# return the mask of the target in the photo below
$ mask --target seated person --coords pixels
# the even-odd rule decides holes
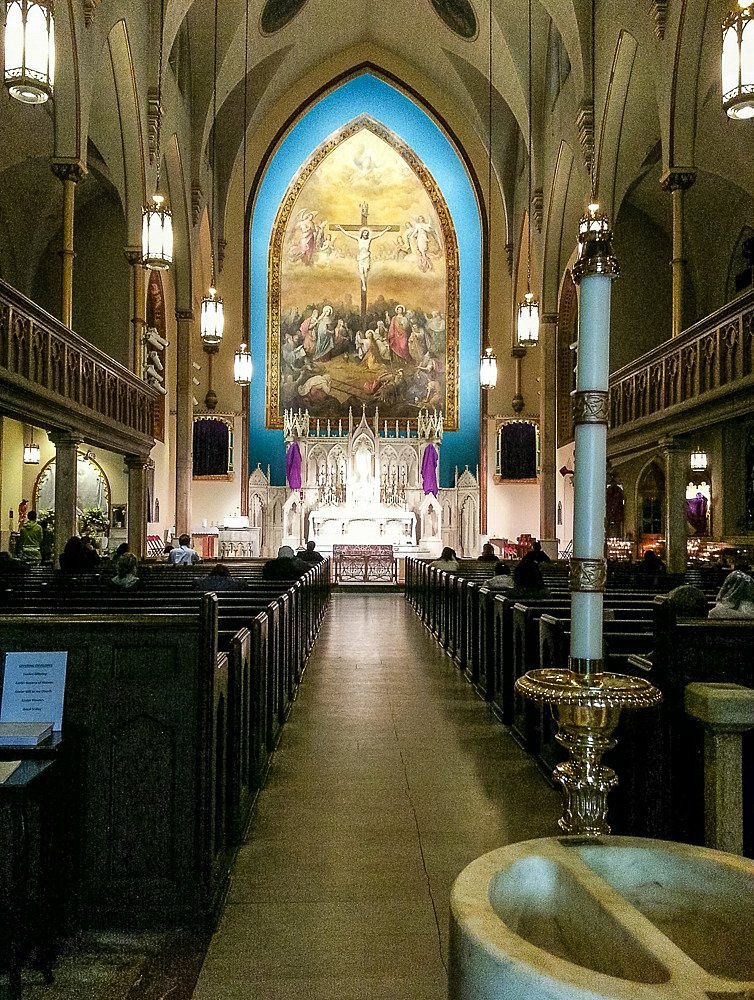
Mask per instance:
[[[139,578],[136,572],[137,562],[138,562],[136,557],[133,553],[127,552],[120,556],[117,562],[117,575],[111,581],[112,585],[125,589],[132,589],[138,586],[140,582]]]
[[[284,545],[279,548],[277,559],[267,560],[262,571],[262,578],[266,580],[293,580],[297,579],[310,569],[310,565],[296,558],[294,551],[290,546]]]
[[[745,619],[754,619],[754,581],[749,575],[738,570],[733,570],[729,574],[721,587],[716,599],[716,603],[709,613],[709,618],[726,620]]]
[[[117,562],[122,556],[130,551],[130,547],[128,542],[122,542],[115,550],[112,556],[113,562],[117,563]]]
[[[439,558],[430,562],[429,565],[449,572],[456,572],[459,568],[459,564],[454,549],[447,546],[443,549]]]
[[[305,550],[298,554],[299,559],[312,564],[315,564],[323,561],[323,557],[316,549],[314,540],[308,540]]]
[[[179,538],[179,548],[172,548],[168,555],[168,565],[192,565],[201,561],[201,557],[191,546],[191,537],[187,534],[182,534]]]
[[[514,582],[510,572],[509,566],[504,562],[498,561],[495,567],[495,575],[485,582],[484,586],[491,590],[511,590],[514,586]]]
[[[542,550],[540,541],[536,540],[532,543],[532,548],[525,554],[524,558],[530,559],[538,563],[549,562],[551,561],[549,556]]]
[[[700,618],[707,618],[709,609],[707,599],[703,591],[692,585],[685,584],[671,590],[667,596],[667,606],[673,610],[677,619]]]
[[[75,536],[71,536],[67,542],[59,558],[61,570],[66,573],[80,573],[93,572],[99,564],[99,557],[90,540]]]
[[[207,576],[196,582],[197,588],[206,592],[214,592],[234,590],[237,589],[236,581],[233,577],[228,567],[221,563],[217,563],[212,569]]]
[[[666,565],[653,549],[648,549],[644,552],[640,567],[642,572],[651,575],[660,575],[666,573]]]
[[[482,554],[478,557],[478,561],[484,561],[497,563],[498,557],[491,543],[487,542],[483,546]]]
[[[515,567],[513,573],[513,586],[512,596],[519,597],[549,597],[549,591],[545,584],[537,562],[524,557]]]

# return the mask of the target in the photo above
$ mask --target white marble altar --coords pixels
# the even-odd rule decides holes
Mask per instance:
[[[257,467],[249,477],[248,509],[250,525],[261,528],[261,555],[272,556],[283,543],[297,549],[313,538],[319,550],[329,555],[333,544],[393,544],[398,560],[410,554],[434,559],[445,545],[450,545],[461,555],[475,556],[479,549],[479,480],[468,470],[455,474],[453,487],[440,488],[437,496],[423,492],[421,469],[425,450],[430,443],[439,453],[442,442],[442,414],[420,410],[416,422],[380,422],[378,413],[369,421],[363,413],[358,423],[350,414],[348,423],[311,420],[307,411],[288,411],[283,421],[286,449],[295,441],[301,454],[301,488],[271,486],[270,474]]]

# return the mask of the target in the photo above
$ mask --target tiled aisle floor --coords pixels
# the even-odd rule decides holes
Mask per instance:
[[[555,833],[560,800],[421,625],[401,594],[335,593],[256,811],[249,837],[235,865],[229,902],[205,960],[194,997],[203,1000],[439,1000],[445,997],[449,895],[454,878],[474,857],[509,842]]]

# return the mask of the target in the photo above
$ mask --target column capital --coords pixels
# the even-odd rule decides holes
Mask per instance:
[[[72,181],[76,183],[85,177],[88,172],[86,165],[77,158],[69,158],[61,157],[51,159],[51,169],[53,173],[61,182]]]
[[[184,321],[194,321],[194,311],[191,309],[175,309],[175,315],[177,322]]]
[[[124,463],[130,472],[132,471],[145,470],[149,468],[151,463],[149,456],[131,455],[128,454],[124,456]]]
[[[666,455],[681,453],[684,449],[684,444],[679,439],[672,436],[667,436],[659,439],[658,443]]]
[[[689,167],[670,167],[661,177],[659,182],[663,190],[670,192],[677,190],[685,190],[691,187],[694,183],[696,179],[696,169]]]
[[[557,326],[558,324],[559,317],[558,313],[543,313],[540,317],[540,326]]]
[[[48,439],[55,445],[56,449],[63,447],[77,448],[85,439],[79,434],[65,430],[54,429],[47,431]]]
[[[142,260],[142,247],[126,246],[124,249],[124,255],[129,264],[134,267],[140,264]]]

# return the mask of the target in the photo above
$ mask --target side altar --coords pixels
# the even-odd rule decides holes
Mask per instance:
[[[272,486],[260,467],[251,474],[249,484],[249,522],[262,528],[262,555],[272,555],[282,543],[296,548],[313,539],[322,554],[331,554],[334,545],[392,545],[396,559],[410,554],[433,559],[449,544],[461,555],[476,555],[479,541],[479,490],[477,478],[467,469],[460,475],[456,469],[453,488],[439,488],[436,477],[443,434],[443,416],[437,411],[420,410],[415,421],[381,421],[378,410],[372,419],[363,413],[357,423],[351,409],[347,422],[313,421],[306,410],[287,410],[284,415],[287,487]]]

